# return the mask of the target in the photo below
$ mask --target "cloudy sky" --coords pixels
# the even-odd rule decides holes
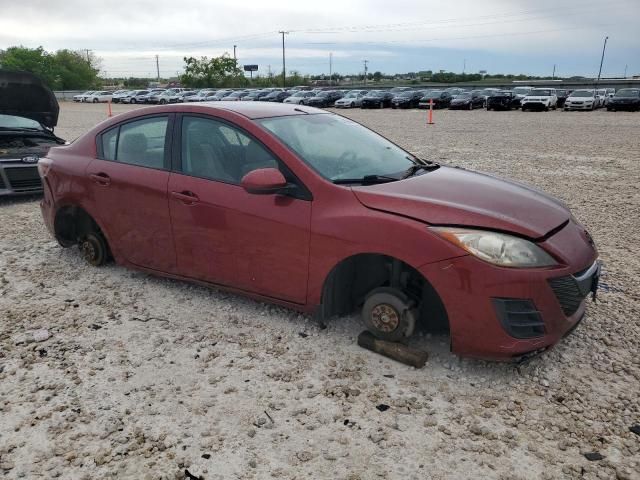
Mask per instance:
[[[15,45],[42,46],[46,49],[89,49],[102,60],[102,73],[111,76],[156,76],[155,55],[159,55],[160,72],[165,78],[182,70],[183,56],[214,56],[232,52],[235,44],[240,64],[258,64],[260,75],[282,70],[281,29],[290,32],[286,37],[287,71],[296,70],[301,73],[328,74],[330,53],[334,72],[351,74],[363,71],[363,60],[368,60],[369,70],[390,73],[426,70],[454,71],[550,75],[555,64],[558,75],[597,75],[604,36],[609,37],[602,76],[640,73],[640,0],[611,0],[607,2],[590,0],[375,0],[270,1],[204,0],[130,0],[118,3],[95,0],[0,0],[0,49]]]

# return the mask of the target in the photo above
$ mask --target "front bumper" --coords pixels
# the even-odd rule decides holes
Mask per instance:
[[[470,105],[470,103],[466,102],[468,103],[451,103],[449,107],[449,109],[453,110],[458,109],[469,109]]]
[[[599,271],[596,249],[582,226],[572,221],[557,233],[539,245],[560,260],[560,265],[547,268],[526,269],[498,267],[468,255],[425,265],[418,269],[439,294],[446,310],[450,328],[452,349],[457,354],[479,358],[513,360],[552,346],[571,331],[584,316],[587,299]],[[522,330],[505,328],[495,301],[505,299],[530,303],[541,319],[543,330],[533,336]],[[527,320],[534,319],[529,315]]]
[[[525,102],[521,102],[521,109],[540,110],[550,108],[550,104],[549,106],[546,102],[536,101],[529,101]]]
[[[569,103],[565,102],[564,107],[565,110],[591,110],[596,107],[594,106],[597,104],[591,103]]]
[[[11,195],[19,195],[38,194],[42,192],[42,183],[38,173],[36,164],[26,164],[19,160],[12,161],[8,160],[3,160],[0,164],[0,196]]]

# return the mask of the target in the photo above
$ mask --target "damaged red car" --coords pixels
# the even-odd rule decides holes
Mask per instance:
[[[538,352],[558,342],[583,319],[587,297],[596,292],[600,268],[593,240],[562,203],[530,187],[489,176],[420,159],[354,121],[311,107],[253,102],[218,102],[210,104],[160,106],[135,110],[103,122],[68,146],[53,148],[38,164],[45,192],[41,206],[45,224],[63,247],[77,245],[88,262],[97,266],[110,260],[154,274],[220,287],[313,314],[320,319],[360,312],[366,328],[378,337],[399,342],[420,328],[449,330],[452,350],[461,355],[488,358],[516,359]]]

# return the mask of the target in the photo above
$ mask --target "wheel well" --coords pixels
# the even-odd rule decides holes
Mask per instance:
[[[387,286],[400,289],[418,304],[419,314],[419,329],[426,329],[430,331],[449,332],[449,325],[446,310],[438,294],[429,281],[414,268],[402,261],[389,256],[378,254],[358,254],[343,260],[332,269],[324,283],[320,313],[323,319],[351,314],[363,305],[365,298],[370,291],[376,288]]]
[[[61,245],[65,247],[69,247],[77,243],[80,238],[85,234],[91,231],[95,231],[100,232],[100,228],[89,214],[83,208],[76,206],[65,206],[57,211],[54,223],[54,229],[56,238]]]

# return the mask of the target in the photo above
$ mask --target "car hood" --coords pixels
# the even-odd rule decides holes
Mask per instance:
[[[471,101],[471,99],[469,98],[454,98],[452,101],[452,103],[466,103]]]
[[[548,100],[552,98],[552,96],[540,96],[542,95],[530,96],[529,95],[523,98],[528,101],[544,101]]]
[[[436,170],[404,180],[370,186],[353,187],[353,192],[361,203],[368,208],[412,218],[434,225],[450,225],[482,228],[509,232],[535,239],[542,237],[565,222],[570,218],[570,212],[564,204],[540,191],[525,185],[462,169],[443,166]]]
[[[40,78],[30,73],[22,72],[12,72],[0,70],[0,114],[19,116],[34,120],[49,128],[53,129],[57,124],[59,112],[59,105],[54,94]]]

